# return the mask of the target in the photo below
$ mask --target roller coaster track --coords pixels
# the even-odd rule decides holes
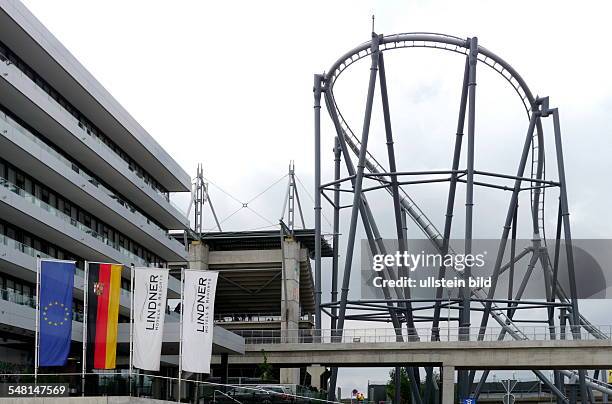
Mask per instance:
[[[360,150],[360,141],[344,118],[336,102],[333,91],[335,83],[343,72],[354,63],[371,55],[371,42],[367,41],[354,48],[340,57],[325,75],[325,89],[326,105],[338,132],[342,134],[351,151],[358,157]],[[417,32],[396,34],[382,37],[379,43],[379,51],[407,48],[426,48],[444,50],[468,56],[469,51],[468,41],[458,37],[434,33]],[[478,61],[491,68],[504,78],[512,87],[521,100],[528,118],[536,101],[532,93],[523,79],[513,67],[497,55],[480,45],[478,51]],[[437,249],[442,249],[443,236],[432,222],[402,187],[400,187],[402,208]],[[531,147],[531,179],[544,180],[544,144],[541,124],[538,120]],[[491,316],[515,340],[525,340],[529,339],[507,314],[505,310],[495,304],[491,305]],[[544,217],[544,188],[536,192],[530,191],[534,226],[545,246]],[[367,151],[365,166],[370,173],[379,174],[386,171],[384,167],[370,152]],[[585,382],[593,389],[612,394],[612,386],[588,376]],[[600,332],[581,314],[580,319],[581,324],[590,334],[599,339],[608,339],[608,336]],[[484,305],[488,294],[481,288],[473,288],[470,293]],[[568,377],[577,377],[577,372],[570,370],[561,372]],[[389,177],[374,177],[383,185],[390,181]],[[567,302],[567,296],[560,291],[560,300]],[[386,187],[387,192],[391,193],[390,189]]]

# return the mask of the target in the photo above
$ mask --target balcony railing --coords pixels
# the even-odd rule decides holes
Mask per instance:
[[[46,258],[51,259],[55,258],[43,252],[4,235],[0,235],[0,244],[5,246],[9,248],[12,248],[25,254],[35,258],[39,256],[40,258],[44,259]],[[84,282],[85,273],[83,269],[76,267],[75,270],[75,276],[79,278],[80,282],[75,282],[75,286],[82,287]],[[124,297],[130,298],[130,291],[121,287],[120,294]]]
[[[18,291],[13,290],[9,289],[0,289],[0,300],[8,301],[9,302],[20,305],[27,306],[34,309],[36,308],[36,298],[34,297],[25,295]],[[77,312],[73,310],[72,315],[72,321],[83,322],[84,313]]]
[[[66,223],[76,228],[94,238],[118,251],[130,259],[125,261],[139,265],[146,266],[149,264],[146,261],[132,252],[106,237],[100,234],[69,216],[65,213],[46,203],[4,178],[0,177],[0,185],[8,189],[15,194],[20,196],[25,200],[34,205],[52,214]]]
[[[9,289],[0,289],[0,298],[5,301],[6,301],[20,305],[28,306],[32,308],[36,308],[36,301],[35,297],[26,296],[19,292]]]
[[[612,325],[594,325],[568,326],[564,327],[557,325],[552,327],[543,325],[519,327],[524,339],[516,339],[501,327],[489,327],[482,329],[478,327],[440,327],[435,332],[430,328],[399,329],[387,328],[347,329],[298,329],[282,330],[278,329],[270,330],[238,330],[232,331],[244,338],[246,344],[318,343],[340,343],[344,344],[371,343],[379,343],[444,342],[461,342],[478,341],[493,342],[566,340],[599,340],[603,338],[612,339]]]
[[[11,70],[11,74],[15,74],[26,80],[32,84],[32,88],[39,92],[51,103],[58,107],[58,109],[65,113],[66,117],[75,123],[83,135],[87,135],[88,138],[93,140],[109,152],[118,157],[122,165],[129,171],[134,172],[144,186],[149,189],[153,190],[156,194],[160,195],[163,199],[180,212],[181,212],[177,205],[172,202],[166,193],[144,180],[142,176],[130,166],[130,164],[122,158],[111,148],[99,138],[86,129],[83,124],[42,88],[26,74],[8,60],[3,63]]]
[[[54,258],[47,254],[32,247],[22,243],[7,236],[0,234],[0,243],[5,246],[12,248],[32,257],[40,256],[42,258]]]
[[[215,314],[215,321],[220,323],[235,322],[277,322],[282,321],[282,316],[277,313],[223,313],[221,314]],[[310,315],[306,314],[300,317],[300,321],[310,321]]]
[[[89,175],[76,165],[54,149],[2,111],[0,111],[0,119],[7,123],[11,127],[19,132],[27,138],[38,145],[41,148],[53,156],[68,168],[77,173],[87,181],[105,193],[119,204],[127,209],[138,218],[147,222],[155,230],[157,234],[171,240],[175,240],[165,230],[137,210],[133,205],[121,198],[94,178]]]

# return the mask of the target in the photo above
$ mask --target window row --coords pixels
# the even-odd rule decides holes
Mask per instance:
[[[21,305],[28,306],[32,308],[36,308],[36,289],[35,284],[7,275],[0,272],[0,299]],[[72,318],[74,321],[83,322],[84,305],[82,301],[73,299]],[[129,323],[129,316],[119,315],[119,323]]]
[[[90,136],[94,136],[101,141],[128,164],[130,169],[138,175],[147,184],[162,194],[168,199],[169,195],[168,191],[140,166],[112,140],[107,136],[51,86],[30,67],[24,62],[11,50],[4,44],[0,41],[0,59],[6,62],[10,62],[33,81],[36,85],[44,91],[58,103],[68,112],[78,120],[79,126],[87,132]]]
[[[21,229],[1,220],[0,221],[0,234],[18,242],[22,245],[22,248],[29,247],[50,257],[61,260],[75,260],[78,268],[83,269],[84,263],[83,259],[49,242]]]
[[[65,214],[66,216],[90,229],[96,234],[101,235],[113,245],[117,246],[129,251],[144,260],[149,264],[156,266],[163,266],[167,263],[159,257],[94,216],[50,189],[44,185],[34,180],[23,172],[4,160],[0,159],[0,178],[2,178],[50,206]]]
[[[5,106],[0,103],[0,117],[2,113],[10,124],[17,127],[23,133],[27,133],[50,149],[75,172],[81,175],[95,186],[100,188],[123,206],[127,208],[132,212],[136,212],[142,216],[150,223],[156,226],[162,231],[164,231],[164,227],[146,213],[129,202],[119,193],[86,169],[82,167],[79,163],[66,153],[61,150],[45,137],[13,113]]]

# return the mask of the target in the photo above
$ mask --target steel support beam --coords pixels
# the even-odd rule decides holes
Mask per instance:
[[[338,294],[338,275],[339,253],[339,227],[340,205],[340,184],[338,183],[334,185],[333,211],[333,244],[331,291],[331,301],[336,303]],[[336,136],[334,146],[334,179],[337,180],[340,178],[341,166],[341,150],[338,136]],[[331,322],[331,329],[337,329],[337,308],[333,307],[331,311],[332,315]]]
[[[468,128],[467,161],[466,193],[465,204],[465,254],[471,254],[472,248],[473,227],[474,183],[475,121],[476,95],[476,72],[478,52],[478,41],[476,37],[469,39],[469,71],[468,94]],[[461,289],[462,297],[462,308],[460,318],[460,335],[463,335],[463,339],[469,339],[469,328],[471,325],[471,315],[470,311],[471,301],[471,291],[466,281],[466,286]],[[458,377],[459,396],[461,399],[469,397],[470,392],[469,377],[469,373],[464,370],[459,370]],[[468,264],[464,270],[464,279],[469,279],[471,275],[471,269]]]
[[[368,240],[372,255],[379,253],[384,254],[388,253],[385,246],[368,203],[365,195],[362,195],[361,201],[359,205],[359,211]],[[398,341],[402,341],[401,330],[401,323],[397,316],[399,308],[395,308],[387,287],[382,289],[385,296],[385,300],[396,334],[398,334]],[[356,178],[356,171],[349,153],[347,144],[342,137],[339,137],[339,142],[345,162],[347,170],[350,176],[354,189]],[[412,368],[407,368],[407,371],[413,391],[419,391],[419,382],[418,369]],[[410,317],[406,319],[409,329],[414,335],[414,322],[412,309],[407,311],[403,307],[401,310],[402,314],[410,313]],[[337,369],[332,369],[330,380],[335,380],[337,373]],[[398,304],[406,303],[405,297],[400,295],[400,299],[395,300]],[[420,396],[412,396],[416,403],[420,403]],[[343,328],[338,325],[338,329]]]
[[[457,184],[457,171],[459,166],[464,128],[468,94],[469,72],[470,70],[469,57],[466,57],[459,110],[452,165],[451,169],[454,173],[451,177],[449,188],[445,218],[445,222],[441,254],[446,254],[448,251],[452,225]],[[443,290],[441,287],[436,290],[436,300],[434,311],[432,326],[432,337],[436,337],[440,319],[440,301],[443,297]],[[441,279],[445,277],[445,267],[441,267],[438,278]],[[451,325],[447,323],[447,328]]]
[[[342,282],[340,306],[337,324],[337,329],[342,329],[344,324],[352,264],[359,208],[361,204],[363,179],[372,110],[378,65],[379,36],[373,32],[371,44],[371,62],[370,73],[362,133],[361,142],[362,148],[360,152],[355,180],[354,191],[345,262]],[[337,374],[337,370],[331,374],[329,383],[328,398],[333,399],[334,393],[336,386]],[[319,188],[317,187],[317,193],[320,194]],[[318,173],[320,177],[320,165]],[[320,186],[320,182],[316,185]]]
[[[560,192],[561,212],[565,243],[565,247],[570,287],[570,294],[572,314],[572,331],[574,339],[580,339],[580,313],[579,313],[573,252],[572,239],[569,218],[569,212],[565,171],[560,125],[558,108],[555,108],[550,111],[545,111],[547,114],[552,111],[558,174],[560,186]],[[578,370],[581,396],[583,401],[587,396],[585,370]],[[545,106],[547,109],[548,103],[546,98]]]
[[[511,197],[507,214],[501,237],[493,272],[492,277],[492,283],[488,293],[488,299],[493,299],[495,292],[498,278],[510,231],[515,209],[518,203],[518,196],[522,179],[516,179]],[[521,177],[525,169],[533,134],[535,127],[536,115],[539,111],[534,111],[532,114],[519,164],[517,177]],[[485,311],[481,323],[479,335],[480,340],[484,337],[484,333],[486,329],[491,308],[491,304],[489,301],[485,307]]]
[[[320,330],[322,328],[321,307],[320,308],[321,300],[321,188],[321,130],[320,116],[321,104],[321,98],[323,82],[323,75],[317,74],[314,77],[314,102],[315,162],[315,193],[314,197],[315,229],[315,328]]]

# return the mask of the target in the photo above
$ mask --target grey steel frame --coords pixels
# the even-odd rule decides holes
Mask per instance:
[[[482,311],[479,339],[484,337],[490,317],[503,327],[500,340],[507,334],[516,339],[528,339],[512,321],[517,309],[547,308],[551,338],[555,339],[554,309],[567,312],[573,338],[580,338],[578,327],[583,326],[588,329],[592,326],[579,312],[575,284],[569,215],[558,110],[548,108],[548,98],[535,98],[520,75],[504,60],[478,44],[477,38],[463,39],[447,35],[427,33],[410,33],[384,36],[373,33],[371,39],[343,55],[326,74],[315,74],[314,80],[315,171],[315,329],[321,329],[323,311],[330,316],[332,329],[342,330],[346,319],[391,322],[397,331],[404,323],[409,330],[415,330],[414,322],[432,322],[432,340],[438,335],[440,321],[458,321],[468,339],[472,311]],[[474,185],[511,192],[507,215],[494,268],[493,285],[487,293],[481,289],[463,289],[459,299],[444,299],[439,288],[434,301],[412,300],[406,290],[394,298],[389,290],[384,290],[385,299],[381,301],[348,300],[348,296],[357,225],[360,216],[372,253],[385,253],[385,247],[365,195],[376,189],[385,189],[392,197],[398,244],[401,250],[406,246],[406,215],[410,217],[442,254],[452,252],[449,246],[457,183],[466,183],[465,210],[465,253],[471,252],[474,196]],[[446,50],[462,54],[466,57],[453,158],[451,171],[397,172],[383,52],[389,50],[410,47],[423,47]],[[509,82],[521,99],[529,118],[529,126],[516,176],[476,170],[474,166],[475,113],[476,101],[476,69],[478,61],[495,70]],[[367,56],[371,58],[369,81],[361,137],[357,138],[342,116],[333,94],[334,83],[346,68]],[[515,264],[530,252],[529,274],[540,261],[547,281],[547,302],[528,302],[520,299],[529,279],[526,275],[513,298],[513,284],[511,280],[507,300],[493,300],[498,277],[507,270],[512,281]],[[442,235],[403,189],[402,185],[427,183],[450,182],[444,230]],[[321,195],[334,209],[331,302],[321,303]],[[375,89],[377,80],[380,85],[389,169],[385,169],[367,150]],[[553,263],[541,246],[546,244],[542,222],[544,189],[555,186],[561,192]],[[334,181],[321,184],[321,99],[322,95],[336,132],[334,147]],[[515,245],[519,192],[530,190],[534,243],[531,249],[517,254]],[[544,180],[544,139],[541,119],[552,115],[559,180],[555,181]],[[351,208],[340,296],[338,301],[340,210]],[[430,401],[434,392],[433,368],[426,368],[426,385],[424,398],[419,395],[419,368],[407,367],[415,402]],[[565,241],[570,280],[569,296],[558,286],[557,275],[561,231]],[[460,370],[458,384],[460,397],[477,397],[488,374],[486,369],[474,392],[470,390],[476,372]],[[538,371],[533,372],[556,394],[559,403],[570,401],[563,395],[563,377],[573,377],[574,371],[556,371],[554,384]],[[582,398],[592,398],[591,387],[612,394],[612,387],[586,376],[586,372],[581,369],[578,373]],[[459,169],[466,116],[467,120],[467,168]],[[480,177],[514,180],[513,188],[485,181],[476,181]],[[332,369],[327,397],[333,400],[338,369]],[[352,204],[340,206],[340,192],[352,192]],[[441,309],[458,311],[458,317],[441,318]],[[510,237],[511,260],[504,265],[502,261]],[[532,157],[532,172],[529,178],[524,173],[530,153]],[[364,179],[376,180],[380,186],[364,187]],[[345,161],[348,177],[341,178],[341,158]],[[402,180],[405,176],[430,176],[426,179]],[[350,151],[358,157],[357,166],[353,166]],[[432,310],[434,315],[418,315],[419,311]],[[598,338],[608,338],[593,329],[592,334]],[[418,335],[409,333],[411,340],[418,340]],[[443,278],[445,270],[442,266],[438,275]],[[350,189],[342,189],[344,183],[350,183]],[[358,310],[357,314],[347,314],[347,310]],[[471,307],[477,301],[483,308]],[[384,277],[394,275],[383,270]],[[333,199],[325,193],[333,191]]]

